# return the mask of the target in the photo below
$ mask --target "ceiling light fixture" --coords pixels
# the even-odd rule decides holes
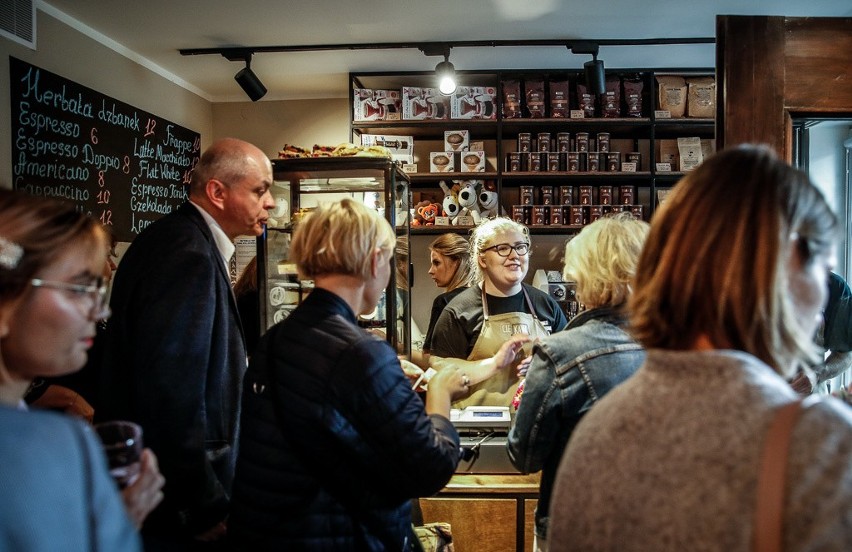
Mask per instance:
[[[599,95],[605,93],[605,76],[604,61],[596,59],[599,52],[599,45],[594,42],[577,42],[568,46],[573,54],[591,54],[593,59],[584,63],[584,70],[587,88],[594,94]]]
[[[449,62],[447,54],[444,61],[437,64],[435,70],[439,83],[439,89],[442,94],[447,95],[453,94],[456,90],[455,71],[453,64]]]
[[[604,61],[597,59],[599,46],[625,46],[711,44],[715,43],[715,37],[685,37],[680,38],[612,39],[580,40],[568,39],[496,40],[461,41],[451,42],[403,42],[381,43],[327,44],[197,48],[180,49],[179,53],[184,56],[214,54],[222,55],[231,61],[245,61],[246,67],[234,77],[252,100],[256,101],[265,95],[266,89],[250,68],[251,55],[259,53],[281,53],[358,50],[403,49],[420,49],[426,56],[443,55],[445,60],[436,66],[436,73],[451,72],[455,76],[453,64],[449,62],[450,48],[519,47],[566,47],[575,54],[591,54],[593,59],[583,64],[589,89],[600,95],[605,91]]]
[[[450,46],[446,44],[429,44],[418,47],[426,56],[437,56],[439,55],[444,57],[444,61],[438,63],[435,68],[435,72],[438,82],[438,87],[440,92],[445,95],[449,95],[455,92],[457,85],[454,65],[449,60]]]
[[[237,73],[234,78],[239,85],[253,102],[259,100],[267,93],[267,89],[250,67],[252,53],[249,51],[236,55],[229,55],[224,52],[221,54],[231,61],[245,60],[246,66]]]

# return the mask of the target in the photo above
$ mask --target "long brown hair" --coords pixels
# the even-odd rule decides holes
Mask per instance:
[[[470,245],[467,239],[458,234],[452,233],[446,233],[439,236],[429,244],[429,249],[450,259],[457,262],[457,267],[455,272],[445,291],[451,291],[460,287],[467,287],[471,285]]]
[[[766,146],[744,145],[720,152],[681,180],[655,217],[638,266],[634,293],[630,300],[632,332],[646,348],[689,349],[700,335],[706,335],[715,348],[731,348],[751,353],[783,374],[815,354],[812,337],[800,331],[787,284],[787,260],[793,247],[799,247],[805,264],[832,247],[838,227],[835,216],[819,191],[804,173],[782,162]]]

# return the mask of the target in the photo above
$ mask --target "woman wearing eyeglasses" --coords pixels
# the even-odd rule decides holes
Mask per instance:
[[[507,218],[495,218],[485,222],[474,229],[471,239],[471,261],[474,285],[458,295],[448,304],[436,323],[432,338],[431,363],[438,371],[448,364],[459,368],[459,364],[446,358],[480,361],[487,369],[465,369],[470,375],[470,396],[454,405],[460,407],[475,405],[510,405],[527,362],[517,352],[523,342],[537,339],[563,329],[567,323],[566,317],[556,302],[547,294],[523,283],[529,269],[530,241],[528,228]],[[503,354],[507,343],[514,344],[509,354]],[[518,341],[518,335],[525,337]]]
[[[0,548],[45,549],[61,546],[69,550],[135,550],[138,546],[137,538],[120,505],[117,488],[107,472],[101,446],[86,425],[68,416],[28,411],[22,399],[34,378],[65,375],[79,370],[86,361],[95,336],[97,322],[109,316],[102,273],[107,242],[105,233],[98,222],[77,212],[72,205],[0,189],[0,466],[0,487],[4,499],[0,511]],[[127,512],[137,527],[162,498],[162,480],[154,455],[148,449],[142,454],[140,478],[122,492]]]

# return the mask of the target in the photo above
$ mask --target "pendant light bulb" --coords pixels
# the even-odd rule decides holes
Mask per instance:
[[[456,89],[455,72],[453,64],[448,61],[448,57],[445,57],[445,61],[441,62],[437,65],[435,70],[437,78],[439,79],[439,89],[442,94],[447,95],[454,93]]]

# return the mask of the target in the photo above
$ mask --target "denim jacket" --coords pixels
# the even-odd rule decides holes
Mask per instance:
[[[542,472],[538,505],[536,512],[536,535],[546,539],[549,502],[555,477],[565,445],[578,422],[597,400],[633,374],[645,360],[645,351],[625,332],[626,316],[619,308],[602,307],[583,312],[575,317],[563,331],[549,336],[535,345],[520,404],[508,437],[508,454],[514,466],[524,473]]]

